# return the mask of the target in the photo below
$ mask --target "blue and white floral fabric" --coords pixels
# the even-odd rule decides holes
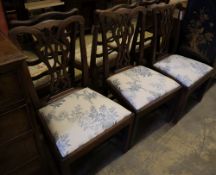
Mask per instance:
[[[197,81],[204,76],[213,69],[213,68],[205,64],[189,58],[179,55],[174,54],[176,55],[171,55],[155,64],[154,63],[154,67],[166,73],[174,78],[180,82],[187,87],[189,87],[195,83]]]
[[[88,88],[84,88],[84,89],[74,92],[65,97],[54,102],[38,110],[46,122],[51,133],[56,141],[56,145],[62,157],[64,157],[100,134],[131,114],[131,112],[111,100],[92,90]]]
[[[179,87],[180,86],[178,83],[171,79],[155,71],[143,66],[137,66],[132,68],[114,75],[110,77],[107,79],[108,83],[115,87],[128,102],[137,110],[142,109],[140,108],[144,107],[153,101],[175,89]]]

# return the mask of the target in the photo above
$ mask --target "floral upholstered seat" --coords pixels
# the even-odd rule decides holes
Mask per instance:
[[[119,73],[112,76],[107,79],[108,83],[112,86],[132,105],[135,110],[138,110],[144,107],[155,100],[156,100],[161,97],[170,93],[177,88],[179,88],[179,84],[173,80],[155,71],[143,66],[138,66]]]
[[[187,87],[189,87],[199,80],[199,79],[203,77],[213,69],[213,68],[205,64],[189,58],[180,55],[174,54],[176,55],[171,55],[158,62],[154,64],[154,68],[155,67],[163,72],[164,72],[177,80],[182,84]]]
[[[46,123],[56,143],[56,145],[62,157],[64,157],[71,153],[84,144],[96,137],[122,120],[129,116],[131,112],[116,103],[94,91],[88,88],[84,88],[70,94],[65,97],[50,104],[40,109],[39,111],[43,119]]]

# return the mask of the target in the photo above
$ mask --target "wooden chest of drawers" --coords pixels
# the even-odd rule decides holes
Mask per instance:
[[[29,88],[28,83],[28,74],[24,73],[27,69],[25,63],[23,55],[13,46],[9,40],[0,33],[0,175],[9,174],[32,175],[47,174],[43,168],[42,149],[41,149],[38,129],[36,123],[36,119],[35,114],[31,100]]]

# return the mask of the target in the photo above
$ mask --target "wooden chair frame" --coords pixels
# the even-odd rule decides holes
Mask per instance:
[[[182,19],[182,10],[184,10],[181,6],[181,4],[177,4],[175,5],[167,5],[163,7],[155,8],[152,12],[154,16],[154,45],[153,56],[150,65],[152,65],[158,61],[159,61],[172,54],[176,51],[179,39],[180,23]],[[173,79],[179,83],[182,87],[181,92],[179,98],[179,102],[176,106],[176,114],[172,117],[172,122],[175,123],[179,120],[183,113],[187,103],[189,97],[193,92],[199,88],[200,90],[198,98],[200,102],[209,85],[211,81],[211,78],[214,73],[214,70],[211,71],[199,80],[189,87],[186,87],[184,84],[177,80],[173,77],[164,72],[159,69],[155,68],[158,71]],[[172,45],[174,45],[174,49],[170,51],[171,47],[171,42],[174,25],[173,25],[175,20],[179,21],[178,22],[177,27],[177,33],[175,33],[176,39]],[[178,10],[178,12],[177,19],[174,18],[174,10]],[[159,42],[158,33],[162,36],[163,40],[160,44]]]
[[[118,48],[117,46],[113,47],[111,46],[113,45],[109,45],[109,48],[108,55],[106,54],[104,53],[104,49],[102,54],[97,54],[97,48],[100,46],[104,47],[104,43],[102,38],[102,40],[99,39],[99,35],[102,35],[102,30],[99,21],[99,16],[100,12],[104,11],[105,12],[114,12],[119,9],[123,8],[127,8],[131,9],[136,7],[138,3],[134,3],[129,5],[127,4],[120,4],[113,7],[107,10],[96,10],[95,15],[95,23],[93,24],[92,31],[93,38],[92,41],[91,57],[90,68],[90,73],[92,80],[92,81],[95,85],[96,81],[96,80],[100,80],[102,83],[102,88],[104,89],[106,77],[103,70],[107,69],[106,70],[105,72],[106,72],[110,69],[115,66],[115,61],[117,58],[112,60],[109,60],[109,69],[107,66],[108,56],[109,54],[110,55],[114,52],[118,52]],[[103,63],[100,67],[96,64],[96,60],[101,57],[103,58]],[[109,43],[114,40],[110,38],[110,39]],[[102,75],[102,78],[98,76],[98,75]],[[117,57],[118,57],[118,53],[117,54],[116,58]]]
[[[131,41],[130,38],[134,32],[134,30],[126,29],[119,33],[123,33],[121,37],[114,39],[119,40],[122,36],[121,43],[119,46],[119,60],[121,60],[120,65],[118,61],[116,63],[114,72],[110,72],[109,67],[110,63],[108,59],[108,53],[109,47],[107,47],[107,40],[111,39],[106,37],[106,33],[110,28],[108,27],[112,26],[115,32],[115,25],[106,24],[107,19],[105,18],[110,18],[114,20],[118,19],[118,15],[123,15],[125,18],[123,24],[122,23],[118,26],[123,26],[126,19],[127,22],[127,27],[129,26],[131,18],[134,14],[139,13],[138,19],[142,21],[140,21],[141,26],[140,31],[144,34],[145,28],[145,20],[146,10],[144,6],[138,6],[133,8],[119,8],[114,11],[112,10],[97,11],[99,14],[100,25],[102,30],[103,43],[104,63],[104,75],[107,79],[111,75],[130,69],[134,65],[131,62],[129,47]],[[144,107],[139,110],[137,110],[120,94],[119,90],[114,87],[110,82],[106,82],[110,90],[122,105],[129,109],[135,113],[134,125],[133,130],[133,143],[137,131],[137,127],[139,122],[139,118],[154,110],[159,106],[171,100],[175,101],[177,96],[180,91],[181,87],[179,87],[170,92],[154,101],[148,105]],[[140,52],[138,60],[138,64],[142,64],[143,60],[144,44],[141,44],[139,49]],[[142,35],[141,34],[140,43],[144,43],[144,35]],[[173,109],[171,112],[175,112]]]
[[[68,17],[78,14],[78,9],[72,9],[72,10],[65,12],[48,12],[40,15],[32,19],[23,21],[17,20],[12,21],[11,23],[14,27],[14,28],[10,30],[9,35],[10,37],[17,46],[20,49],[25,51],[26,50],[32,50],[33,54],[34,54],[38,57],[43,57],[43,59],[52,58],[53,58],[53,54],[42,55],[37,51],[36,46],[38,44],[34,39],[32,35],[32,31],[26,32],[24,31],[28,31],[30,26],[43,29],[43,24],[39,24],[43,22],[45,26],[46,25],[46,21],[51,20],[62,20],[67,18]],[[38,87],[36,87],[37,89],[38,94],[40,94],[40,96],[45,96],[49,88],[48,89],[47,84],[43,84]],[[28,66],[35,66],[41,63],[42,58],[39,59],[35,61],[26,60]],[[32,80],[37,80],[49,74],[49,72],[47,71],[40,74],[32,77]],[[67,36],[71,38],[72,41],[76,36],[71,36]],[[79,69],[82,69],[83,64],[79,65]],[[41,48],[43,47],[41,44]]]
[[[74,81],[74,75],[72,70],[75,66],[75,37],[79,37],[80,43],[80,48],[82,60],[82,71],[84,72],[82,81],[82,85],[86,86],[88,82],[88,73],[84,33],[84,18],[78,15],[74,15],[63,20],[48,20],[33,26],[24,26],[15,28],[11,33],[11,37],[15,39],[18,34],[27,33],[33,35],[37,42],[36,52],[39,57],[40,61],[46,64],[48,68],[47,74],[51,74],[50,87],[50,92],[47,98],[40,101],[35,91],[31,91],[31,95],[35,104],[35,107],[38,109],[45,106],[74,92],[79,89],[73,89]],[[38,115],[41,123],[49,145],[56,161],[61,174],[67,175],[71,174],[70,166],[74,161],[109,139],[122,130],[126,130],[126,134],[125,139],[123,146],[123,150],[126,151],[129,149],[130,138],[131,134],[133,118],[133,114],[126,117],[122,120],[103,132],[74,151],[63,158],[57,148],[56,143],[49,129],[45,120],[38,111]],[[51,49],[51,54],[53,57],[55,62],[54,67],[50,65],[46,56],[43,56],[47,53],[47,49]],[[58,57],[59,51],[59,47],[62,53],[61,62]],[[45,47],[42,51],[40,45],[45,45]],[[54,49],[50,46],[54,43]],[[68,36],[70,36],[70,41],[68,40]],[[60,66],[55,66],[58,64]],[[25,72],[28,74],[28,71]],[[33,83],[32,86],[33,89]]]

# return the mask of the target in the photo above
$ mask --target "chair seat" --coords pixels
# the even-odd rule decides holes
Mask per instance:
[[[155,67],[163,72],[164,72],[172,77],[178,81],[183,85],[187,87],[189,87],[199,80],[199,79],[203,77],[212,70],[213,70],[213,68],[205,64],[189,58],[179,55],[178,55],[174,54],[176,55],[171,55],[156,63],[154,66]]]
[[[171,79],[155,71],[143,66],[137,66],[132,68],[114,75],[110,77],[107,79],[108,83],[116,89],[124,98],[124,99],[128,101],[135,110],[138,110],[144,107],[150,103],[167,94],[173,90],[174,90],[180,87],[178,83]]]
[[[35,77],[39,75],[48,70],[47,66],[43,63],[38,64],[33,66],[28,66],[28,67],[31,77]],[[36,88],[40,86],[49,83],[51,79],[50,75],[46,75],[38,79],[33,81],[33,83]],[[38,60],[38,58],[34,53],[27,51],[22,52],[28,57],[28,60],[29,62],[33,61]],[[75,75],[76,79],[77,79],[81,78],[82,74],[81,70],[75,69]],[[52,66],[54,62],[51,58],[49,61]]]
[[[61,99],[58,100],[40,109],[39,111],[42,117],[46,123],[56,143],[56,145],[62,157],[64,157],[71,153],[77,149],[81,146],[102,133],[106,130],[110,128],[120,121],[124,119],[129,116],[131,112],[116,103],[96,92],[88,88],[83,88],[85,89],[78,90]]]

